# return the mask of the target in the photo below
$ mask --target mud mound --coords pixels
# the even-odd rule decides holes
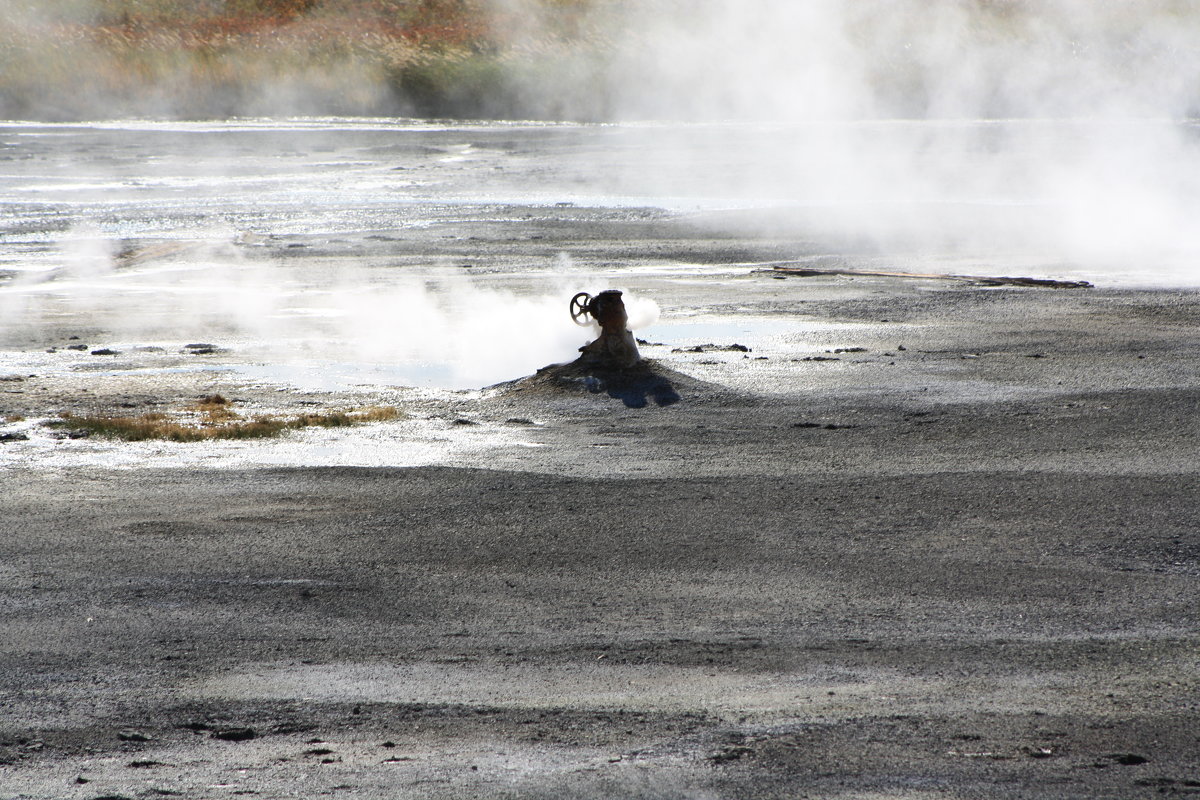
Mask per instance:
[[[544,367],[531,376],[495,386],[505,394],[513,396],[560,395],[565,393],[603,395],[622,401],[627,407],[640,408],[652,403],[659,406],[668,406],[679,402],[687,396],[697,396],[716,389],[703,382],[670,369],[651,359],[644,359],[634,366],[622,369],[589,363],[583,357],[573,362]]]

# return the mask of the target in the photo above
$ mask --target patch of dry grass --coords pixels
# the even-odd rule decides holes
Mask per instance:
[[[339,410],[290,416],[284,415],[259,415],[247,418],[234,411],[227,400],[219,395],[211,395],[174,413],[150,412],[137,416],[91,415],[82,416],[64,412],[59,419],[46,423],[50,427],[76,431],[85,431],[89,434],[128,441],[161,440],[181,442],[208,441],[222,439],[252,439],[274,437],[287,431],[311,427],[341,427],[399,419],[402,415],[395,407],[375,406],[345,411]]]

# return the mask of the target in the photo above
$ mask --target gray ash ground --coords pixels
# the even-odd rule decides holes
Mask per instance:
[[[523,256],[543,265],[565,246],[581,269],[661,304],[663,328],[645,332],[644,371],[616,377],[548,363],[486,390],[419,390],[392,384],[299,388],[250,376],[248,343],[233,335],[121,340],[84,307],[5,334],[5,363],[44,366],[0,373],[0,432],[27,435],[0,442],[0,798],[196,797],[519,798],[1112,798],[1189,796],[1200,790],[1200,609],[1200,295],[1190,290],[1016,288],[850,275],[777,279],[734,264],[818,251],[817,243],[720,232],[688,218],[615,209],[546,206],[540,222],[494,208],[402,232],[374,231],[320,246],[316,235],[281,236],[252,247],[302,282],[362,261],[383,284],[389,269],[416,269],[422,251],[470,261],[481,285],[529,291]],[[39,422],[63,411],[121,413],[177,407],[217,392],[247,412],[394,404],[404,419],[337,431],[307,431],[257,443],[146,444],[48,438]]]
[[[1156,797],[1197,791],[1198,630],[1196,294],[1113,291],[996,290],[833,278],[780,283],[747,277],[737,287],[742,305],[794,306],[813,332],[847,318],[889,319],[849,338],[773,340],[714,364],[663,341],[634,384],[670,383],[677,401],[630,403],[569,364],[476,394],[416,397],[402,408],[473,436],[516,430],[528,447],[501,440],[466,457],[446,448],[426,466],[250,468],[103,466],[5,468],[5,713],[0,748],[6,797],[258,796],[441,797]],[[672,292],[680,307],[719,304],[726,279]],[[90,384],[115,405],[135,396],[122,376]],[[402,451],[412,436],[383,423],[368,434]],[[7,385],[42,387],[50,410],[70,392],[34,377]],[[187,377],[176,387],[180,398],[208,390]],[[644,277],[638,289],[666,295],[665,280]],[[838,362],[804,362],[805,354],[839,350]]]

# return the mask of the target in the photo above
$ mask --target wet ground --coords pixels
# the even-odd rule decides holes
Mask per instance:
[[[9,216],[0,389],[1,570],[0,797],[266,797],[1164,797],[1200,792],[1198,645],[1198,295],[1194,290],[990,288],[961,281],[844,276],[782,277],[763,270],[780,261],[907,266],[904,256],[745,225],[736,212],[534,195],[532,167],[518,199],[411,203],[420,224],[405,225],[387,198],[305,200],[290,228],[281,197],[243,198],[222,195],[231,229],[203,237],[175,217],[160,235],[104,227],[153,216],[99,193],[98,227],[77,235],[87,203],[41,204],[25,231]],[[217,392],[245,415],[391,405],[402,417],[359,427],[294,431],[272,441],[187,443],[71,439],[41,423],[58,415],[174,410]],[[640,305],[643,371],[617,378],[543,366],[570,360],[585,330],[571,326],[566,300],[614,284]],[[955,254],[953,273],[1013,272],[1013,260],[990,265]]]

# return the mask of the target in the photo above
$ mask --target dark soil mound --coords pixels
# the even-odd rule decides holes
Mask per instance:
[[[640,408],[653,403],[659,406],[667,406],[682,401],[685,395],[695,396],[705,392],[708,385],[701,381],[670,369],[653,360],[644,359],[632,367],[622,369],[591,363],[584,357],[573,362],[544,367],[531,376],[496,386],[508,394],[539,394],[582,393],[598,395],[603,394],[622,401],[627,407]]]

